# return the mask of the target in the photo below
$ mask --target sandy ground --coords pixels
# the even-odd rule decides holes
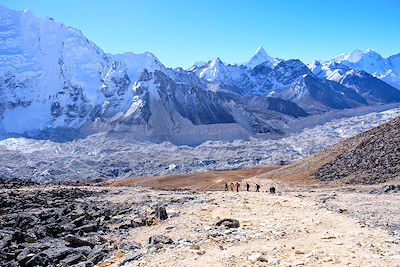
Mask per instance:
[[[119,187],[120,193],[111,200],[118,202],[134,201],[145,196],[149,199],[157,198],[176,199],[193,196],[193,200],[178,204],[167,205],[167,212],[172,216],[168,219],[154,226],[135,228],[126,232],[125,240],[138,242],[144,246],[140,251],[144,256],[136,261],[131,261],[122,266],[297,266],[400,266],[400,238],[392,233],[388,228],[374,221],[374,216],[383,217],[386,211],[392,213],[392,219],[399,221],[400,215],[400,194],[393,194],[376,202],[374,197],[365,189],[358,191],[312,187],[301,187],[295,188],[291,185],[289,190],[284,187],[277,187],[279,193],[273,195],[262,192],[184,191],[160,191],[152,189],[136,187]],[[154,235],[164,235],[172,238],[175,244],[156,247],[147,245],[149,237]],[[228,229],[214,225],[222,218],[231,218],[239,220],[241,227]],[[131,252],[115,252],[115,258],[105,262],[100,266],[118,266]],[[368,205],[375,206],[376,215],[356,216],[359,207]],[[330,204],[329,199],[338,200]]]

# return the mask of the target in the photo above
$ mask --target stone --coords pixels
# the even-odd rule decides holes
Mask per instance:
[[[73,235],[69,234],[63,239],[67,242],[68,242],[67,246],[74,247],[79,247],[86,246],[93,247],[96,245],[91,242],[87,240],[83,239]]]
[[[120,266],[122,266],[129,262],[139,260],[143,255],[144,254],[138,252],[133,254],[132,254],[126,257],[119,265]]]
[[[61,261],[61,264],[68,266],[74,265],[86,260],[86,257],[82,254],[78,252],[71,254],[66,257],[66,258]]]
[[[203,255],[207,252],[204,250],[200,250],[195,253],[198,255]]]
[[[28,261],[38,253],[40,253],[40,249],[32,247],[27,247],[23,249],[22,249],[20,253],[18,255],[16,259],[20,265],[25,266]]]
[[[25,266],[28,261],[33,257],[36,255],[33,253],[28,249],[24,249],[17,257],[17,259],[18,263],[22,266]]]
[[[158,219],[163,220],[169,219],[168,218],[168,214],[167,216],[166,208],[163,206],[157,206],[155,209],[155,215]]]
[[[190,249],[195,250],[200,250],[200,246],[195,244],[191,244],[189,247]]]
[[[96,264],[98,263],[107,257],[109,250],[103,245],[96,245],[92,250],[87,256],[87,260],[88,260],[94,264]]]
[[[136,250],[142,248],[142,245],[139,243],[134,241],[130,241],[128,242],[122,242],[121,248],[125,250]]]
[[[71,267],[93,267],[94,265],[93,263],[89,261],[84,261],[86,262],[81,262],[77,264],[71,265]]]
[[[231,219],[227,218],[228,219],[223,219],[217,222],[216,225],[217,226],[223,226],[227,228],[236,228],[240,227],[240,225],[239,221],[235,219]]]
[[[76,230],[81,231],[86,233],[89,232],[94,232],[98,230],[99,229],[99,225],[97,224],[86,224],[88,225],[84,225],[78,228],[76,228]]]
[[[268,259],[268,264],[271,265],[276,265],[280,264],[280,260],[274,257]]]
[[[17,243],[21,243],[25,241],[25,236],[22,232],[17,230],[17,231],[14,232],[12,236],[12,241],[16,242]]]
[[[50,257],[46,254],[41,252],[32,257],[31,259],[26,262],[26,267],[36,267],[40,266],[47,267],[51,267],[55,266],[54,263]]]
[[[253,252],[253,253],[249,255],[247,259],[252,262],[255,262],[259,260],[262,256],[263,255],[259,252]]]
[[[172,239],[166,236],[158,235],[156,236],[151,236],[149,239],[149,244],[153,245],[158,244],[172,244],[174,243]]]

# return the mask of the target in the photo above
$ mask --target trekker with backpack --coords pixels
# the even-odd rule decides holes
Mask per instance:
[[[236,192],[239,192],[240,183],[237,181],[235,185],[236,187]]]

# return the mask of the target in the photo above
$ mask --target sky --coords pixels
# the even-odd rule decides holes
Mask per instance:
[[[107,0],[0,0],[0,5],[19,10],[30,9],[38,16],[49,16],[55,20],[79,29],[106,52],[113,53],[121,53],[131,51],[137,53],[149,51],[156,55],[168,67],[188,67],[198,61],[206,61],[218,57],[226,63],[241,63],[249,60],[259,46],[263,47],[269,55],[285,59],[298,58],[307,63],[314,59],[327,60],[345,52],[350,52],[356,48],[363,50],[370,48],[386,57],[400,52],[400,1],[396,0],[117,0],[111,1]]]

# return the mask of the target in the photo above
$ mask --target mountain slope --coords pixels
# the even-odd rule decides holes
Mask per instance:
[[[281,180],[290,182],[313,183],[318,181],[323,182],[353,183],[362,184],[371,184],[385,182],[393,179],[400,178],[400,117],[397,117],[386,123],[347,139],[323,151],[266,174],[261,177],[262,179]]]
[[[347,142],[345,150],[341,153],[332,161],[323,165],[315,174],[316,179],[324,182],[335,181],[343,181],[347,183],[358,183],[369,184],[385,182],[391,179],[400,177],[400,118],[397,118],[385,124],[359,135]]]
[[[322,64],[318,61],[314,61],[308,65],[313,74],[322,79],[328,79],[326,80],[337,82],[355,91],[360,97],[364,98],[364,102],[367,102],[371,104],[376,103],[391,103],[400,101],[400,91],[390,85],[366,72],[361,70],[355,70],[341,63],[331,62]]]
[[[50,18],[38,18],[28,11],[13,11],[0,7],[1,34],[0,57],[0,92],[1,96],[0,105],[0,115],[2,119],[0,123],[0,130],[19,134],[41,130],[45,128],[78,128],[85,123],[96,106],[101,107],[103,112],[112,115],[122,98],[128,94],[127,86],[130,82],[124,66],[112,62],[104,52],[75,29],[55,22]],[[107,102],[112,103],[113,111],[103,104]],[[115,73],[115,77],[110,76]]]

